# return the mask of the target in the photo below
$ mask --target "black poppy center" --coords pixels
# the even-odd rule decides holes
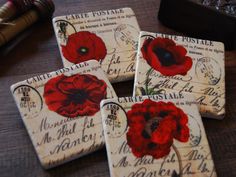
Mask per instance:
[[[83,102],[87,99],[88,95],[84,90],[80,90],[76,91],[75,93],[75,91],[69,95],[69,99],[70,101],[75,103],[76,104],[80,104],[85,103]]]
[[[162,66],[170,66],[176,64],[177,64],[174,57],[172,53],[165,49],[163,48],[157,47],[153,49],[153,51],[156,55],[158,58]]]
[[[150,119],[146,122],[145,127],[142,133],[142,134],[144,138],[150,138],[152,133],[157,129],[159,124],[162,119],[162,117],[155,117]]]
[[[156,144],[152,142],[148,144],[148,148],[151,149],[153,149],[157,147],[157,144]]]
[[[90,50],[86,47],[81,47],[78,49],[78,53],[81,55],[86,55],[89,51]]]

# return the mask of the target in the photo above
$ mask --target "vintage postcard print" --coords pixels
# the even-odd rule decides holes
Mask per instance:
[[[41,163],[44,168],[50,168],[61,164],[79,157],[94,151],[100,148],[104,145],[104,140],[102,130],[102,126],[100,108],[100,101],[103,99],[116,97],[115,93],[100,65],[96,60],[90,60],[92,61],[85,62],[66,68],[60,69],[54,72],[49,73],[34,77],[18,83],[11,86],[11,90],[20,113],[38,156]]]
[[[101,103],[101,111],[102,115],[105,139],[111,177],[200,177],[217,177],[209,146],[202,121],[199,112],[197,103],[192,95],[170,93],[168,94],[163,94],[146,96],[128,97],[104,100]]]
[[[64,66],[66,67],[85,61],[92,59],[96,60],[100,62],[104,71],[111,82],[118,82],[133,79],[135,71],[135,62],[138,43],[138,38],[140,30],[135,14],[131,8],[121,8],[119,9],[107,10],[63,16],[58,16],[53,19],[53,24],[60,52]]]
[[[171,92],[175,91],[180,93],[185,92],[192,93],[200,104],[200,112],[202,116],[211,118],[222,119],[225,114],[225,88],[224,49],[224,43],[179,36],[145,32],[140,32],[139,45],[137,55],[137,61],[134,88],[134,95],[146,95]]]

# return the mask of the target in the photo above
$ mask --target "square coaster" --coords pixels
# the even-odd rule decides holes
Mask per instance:
[[[101,148],[104,144],[104,140],[102,126],[100,108],[100,101],[103,99],[117,97],[111,85],[101,67],[97,61],[92,60],[90,61],[81,63],[70,67],[57,70],[57,71],[37,76],[15,84],[11,86],[11,91],[22,118],[40,161],[43,167],[47,169],[77,158]]]
[[[138,38],[140,30],[135,14],[131,8],[119,8],[121,9],[106,10],[62,16],[55,17],[53,20],[53,25],[64,67],[67,67],[77,63],[91,59],[96,60],[100,62],[104,71],[107,75],[109,80],[112,82],[124,81],[133,79],[135,71],[135,62],[138,43]]]
[[[111,177],[168,177],[182,177],[186,176],[199,177],[217,177],[209,146],[197,104],[197,103],[191,94],[182,94],[170,93],[168,94],[163,94],[146,96],[128,97],[119,98],[104,100],[101,103],[101,111],[103,123],[105,139]]]
[[[139,45],[137,55],[137,62],[133,95],[146,95],[172,92],[174,91],[179,93],[186,92],[193,94],[200,105],[200,111],[201,115],[211,118],[222,119],[225,114],[225,79],[224,56],[224,44],[220,42],[211,41],[198,39],[187,37],[155,33],[145,32],[140,32]]]

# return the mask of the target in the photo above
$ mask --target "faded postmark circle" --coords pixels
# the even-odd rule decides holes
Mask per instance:
[[[216,85],[220,80],[222,76],[222,73],[221,68],[219,64],[215,59],[208,57],[204,57],[199,59],[198,60],[195,67],[195,72],[198,79],[205,84],[214,85]]]
[[[109,137],[113,138],[117,138],[120,137],[126,132],[127,128],[127,116],[125,111],[123,107],[120,105],[114,102],[109,102],[105,104],[104,103],[103,107],[105,115],[106,116],[104,120],[106,125],[106,131]]]
[[[129,24],[119,24],[114,30],[114,34],[115,40],[119,46],[126,47],[124,48],[136,50],[138,46],[138,39],[137,41],[139,34],[139,30],[137,29],[133,26]]]
[[[22,114],[22,116],[26,117],[30,116],[31,118],[37,116],[42,109],[43,107],[43,101],[41,96],[39,92],[34,88],[28,85],[20,85],[13,90],[13,93],[15,97],[15,99]]]
[[[73,24],[65,20],[56,20],[55,23],[56,31],[55,29],[58,38],[58,42],[63,45],[66,45],[69,34],[70,35],[74,33],[76,33],[76,29]]]
[[[201,141],[202,137],[201,132],[202,134],[201,129],[201,128],[199,124],[195,118],[191,115],[188,115],[188,124],[190,131],[190,142],[189,140],[190,145],[194,147],[199,145]]]

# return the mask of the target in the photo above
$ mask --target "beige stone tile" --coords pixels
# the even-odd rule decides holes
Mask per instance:
[[[101,148],[104,144],[104,140],[102,126],[100,108],[100,101],[103,99],[117,97],[111,85],[101,67],[97,61],[92,60],[90,61],[81,63],[67,68],[63,68],[56,71],[31,78],[15,84],[10,87],[17,106],[21,115],[23,121],[37,153],[39,160],[44,168],[50,168],[77,158]]]
[[[121,9],[106,10],[77,14],[55,17],[53,20],[53,24],[62,60],[65,67],[71,66],[72,64],[91,59],[94,59],[98,61],[102,64],[102,68],[105,72],[111,82],[116,82],[130,80],[134,78],[136,53],[138,42],[138,36],[140,31],[135,14],[131,8],[119,8]]]
[[[202,116],[211,118],[222,119],[225,114],[225,71],[224,64],[225,57],[224,44],[220,42],[210,41],[187,37],[146,32],[141,32],[140,34],[135,78],[134,89],[133,95],[146,95],[171,92],[175,91],[179,93],[185,92],[193,94],[198,102],[200,103],[200,112]]]
[[[128,97],[108,99],[101,102],[101,111],[102,115],[105,139],[111,177],[136,177],[140,176],[147,177],[157,177],[166,176],[174,177],[178,176],[207,177],[216,177],[214,165],[204,128],[198,108],[197,103],[192,95],[183,93],[183,94],[170,93],[168,94],[163,94],[147,96]]]

